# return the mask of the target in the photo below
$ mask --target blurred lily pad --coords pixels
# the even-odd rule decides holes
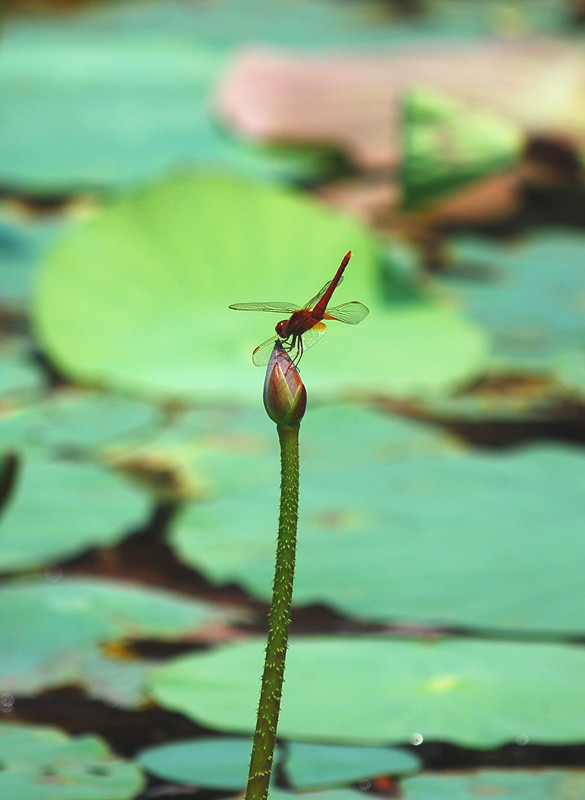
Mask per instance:
[[[554,375],[558,372],[561,380],[565,379],[561,364],[564,354],[579,352],[585,333],[585,234],[558,230],[534,233],[512,246],[477,237],[459,237],[453,247],[453,268],[439,279],[449,293],[491,337],[493,348],[490,365],[494,369],[524,371],[531,369]]]
[[[282,737],[323,740],[348,744],[407,742],[415,735],[429,742],[438,740],[475,748],[490,748],[519,740],[550,744],[582,741],[585,704],[582,688],[585,653],[583,647],[455,639],[439,641],[389,640],[373,636],[351,637],[295,637],[290,642],[279,732]],[[154,674],[150,682],[151,695],[166,708],[184,713],[200,723],[221,730],[248,734],[253,729],[265,641],[259,638],[198,655],[181,656]]]
[[[312,788],[324,788],[351,783],[380,774],[405,775],[418,771],[420,763],[417,757],[395,748],[354,747],[293,742],[287,742],[276,748],[275,759],[276,769],[284,770],[293,787],[304,792]],[[149,748],[140,754],[139,760],[144,769],[167,780],[209,788],[238,790],[245,788],[251,749],[251,738],[226,737],[206,740],[184,741]]]
[[[278,789],[270,789],[270,795],[273,800],[293,800],[300,797],[303,800],[358,800],[363,797],[363,793],[358,791],[344,788],[338,788],[313,792],[294,793]]]
[[[350,246],[355,253],[338,301],[355,298],[368,303],[373,313],[358,327],[338,325],[302,366],[310,388],[333,394],[350,389],[395,390],[415,393],[448,388],[479,370],[484,356],[484,335],[456,312],[419,293],[400,275],[389,276],[391,303],[383,304],[378,293],[380,246],[369,231],[298,194],[228,176],[197,174],[167,180],[120,199],[99,217],[60,242],[44,264],[34,311],[36,331],[42,346],[61,370],[83,381],[107,385],[128,392],[171,398],[227,400],[257,395],[262,376],[250,366],[252,349],[273,332],[273,314],[239,314],[228,309],[230,302],[278,299],[302,304],[332,275]]]
[[[420,768],[420,761],[414,754],[394,748],[342,746],[296,742],[290,742],[287,747],[286,754],[281,762],[292,785],[296,790],[305,791],[341,786],[382,775],[407,775],[417,772]]]
[[[213,45],[213,36],[206,36],[192,9],[190,14],[180,2],[138,4],[113,4],[78,15],[61,16],[58,24],[49,25],[45,19],[7,19],[3,26],[3,67],[0,84],[3,101],[0,117],[3,133],[0,145],[0,182],[35,194],[107,189],[138,182],[186,164],[228,166],[244,173],[271,177],[307,179],[329,172],[332,165],[329,153],[278,148],[253,150],[231,139],[215,122],[208,96],[226,62],[226,49]],[[237,20],[241,33],[242,17]]]
[[[567,359],[555,369],[555,376],[535,370],[520,372],[488,372],[482,380],[476,382],[452,395],[425,399],[408,403],[387,401],[387,406],[417,419],[455,427],[462,431],[472,432],[491,431],[490,426],[507,426],[510,433],[528,428],[535,438],[549,437],[551,430],[550,423],[562,425],[567,422],[580,422],[583,414],[583,400],[580,396],[581,390],[575,384],[579,380],[575,369],[571,370]],[[585,373],[585,357],[575,354],[574,368],[578,363],[577,358],[583,361],[583,369]],[[493,431],[488,436],[494,437]]]
[[[149,748],[141,752],[138,758],[139,762],[144,769],[154,775],[169,781],[194,785],[207,788],[230,790],[242,790],[246,785],[251,749],[251,738],[225,737],[219,738],[177,742]],[[279,758],[278,745],[274,757]]]
[[[153,663],[134,661],[126,655],[117,660],[115,643],[126,639],[154,638],[167,641],[199,634],[207,627],[228,622],[232,615],[216,606],[185,598],[167,591],[99,579],[63,579],[56,582],[39,580],[6,584],[0,590],[0,616],[5,644],[0,669],[0,687],[2,692],[25,695],[49,688],[69,684],[83,687],[90,695],[126,707],[144,703],[142,684]]]
[[[41,256],[52,242],[67,229],[71,222],[63,219],[55,219],[30,221],[0,218],[0,251],[2,262],[2,269],[0,273],[0,300],[3,306],[18,308],[24,308],[32,295]]]
[[[56,728],[0,722],[0,748],[1,754],[0,791],[6,800],[20,798],[31,800],[125,800],[134,797],[143,787],[145,781],[139,767],[114,755],[102,740],[94,736],[70,737]]]
[[[585,793],[585,773],[581,771],[543,770],[534,771],[501,769],[480,771],[461,775],[454,774],[422,775],[407,779],[401,784],[404,800],[467,800],[471,798],[496,797],[500,800],[561,800],[580,796]]]
[[[71,391],[53,394],[46,402],[35,407],[30,423],[36,439],[43,445],[54,450],[79,452],[99,448],[116,443],[139,440],[155,430],[162,421],[162,414],[157,407],[137,400],[104,393]]]
[[[523,143],[523,135],[520,126],[504,117],[483,108],[468,107],[458,100],[429,88],[420,87],[407,91],[403,103],[403,158],[401,171],[402,201],[405,208],[410,209],[429,203],[470,183],[504,170],[518,161]]]
[[[583,498],[585,491],[585,460],[580,449],[563,446],[534,446],[520,451],[500,453],[467,453],[449,446],[448,440],[412,423],[401,431],[400,423],[357,411],[320,409],[307,415],[301,432],[303,480],[295,593],[296,604],[324,603],[343,613],[359,618],[445,624],[543,632],[581,634],[585,629],[585,618],[580,600],[585,585],[581,565],[585,557]],[[265,449],[247,453],[244,467],[236,453],[217,453],[215,472],[223,460],[231,491],[218,493],[210,503],[188,506],[176,520],[170,541],[180,558],[219,584],[238,583],[264,601],[270,598],[274,553],[275,529],[272,515],[278,507],[278,466],[276,454]]]
[[[16,396],[20,399],[29,399],[39,394],[43,384],[43,377],[39,369],[34,366],[30,357],[25,351],[23,344],[16,342],[8,346],[3,347],[0,351],[0,399],[12,399]]]
[[[71,557],[89,547],[98,545],[107,546],[118,541],[144,521],[148,510],[147,499],[114,474],[90,463],[72,462],[54,462],[33,458],[24,461],[11,501],[3,516],[0,528],[0,572],[9,572],[38,567]]]

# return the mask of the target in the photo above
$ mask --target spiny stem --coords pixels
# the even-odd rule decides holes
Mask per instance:
[[[292,425],[277,425],[280,445],[281,463],[281,486],[279,526],[271,610],[269,618],[269,626],[256,727],[254,737],[245,800],[263,800],[267,798],[277,732],[290,624],[296,551],[299,485],[299,450],[298,435],[299,423]]]

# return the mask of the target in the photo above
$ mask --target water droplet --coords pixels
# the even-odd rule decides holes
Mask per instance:
[[[422,744],[423,740],[424,740],[422,734],[418,733],[413,733],[410,740],[413,745],[417,746],[421,744]]]
[[[0,711],[3,713],[8,713],[12,712],[14,705],[14,698],[12,694],[8,693],[2,693],[0,696]]]
[[[529,742],[529,737],[525,734],[519,734],[516,738],[515,740],[517,745],[522,746],[526,746]]]
[[[59,566],[52,566],[46,568],[44,573],[46,581],[52,582],[56,582],[60,580],[63,576],[63,572]]]

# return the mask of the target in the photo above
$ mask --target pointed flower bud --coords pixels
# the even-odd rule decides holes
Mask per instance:
[[[307,397],[305,387],[301,379],[300,374],[279,340],[277,340],[268,364],[263,395],[264,405],[269,416],[277,425],[298,425],[305,413]]]

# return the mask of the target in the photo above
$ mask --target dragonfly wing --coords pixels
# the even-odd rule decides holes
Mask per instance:
[[[356,301],[352,301],[332,308],[328,308],[325,314],[325,319],[330,319],[339,321],[350,324],[357,324],[363,320],[369,313],[369,309],[362,303]]]
[[[306,309],[311,309],[316,305],[326,292],[332,283],[332,279],[324,285],[317,295],[312,298],[308,302],[304,307]],[[338,281],[337,286],[343,281],[343,276],[341,276]]]
[[[274,336],[265,341],[254,349],[252,356],[253,363],[257,366],[264,366],[269,362],[275,343],[280,337]]]
[[[292,303],[280,302],[257,302],[255,303],[238,303],[230,305],[229,308],[233,310],[256,311],[271,312],[285,314],[290,314],[299,309],[298,305]]]
[[[302,346],[302,352],[311,347],[323,336],[326,330],[326,325],[322,322],[317,322],[314,326],[304,333],[301,338]]]

